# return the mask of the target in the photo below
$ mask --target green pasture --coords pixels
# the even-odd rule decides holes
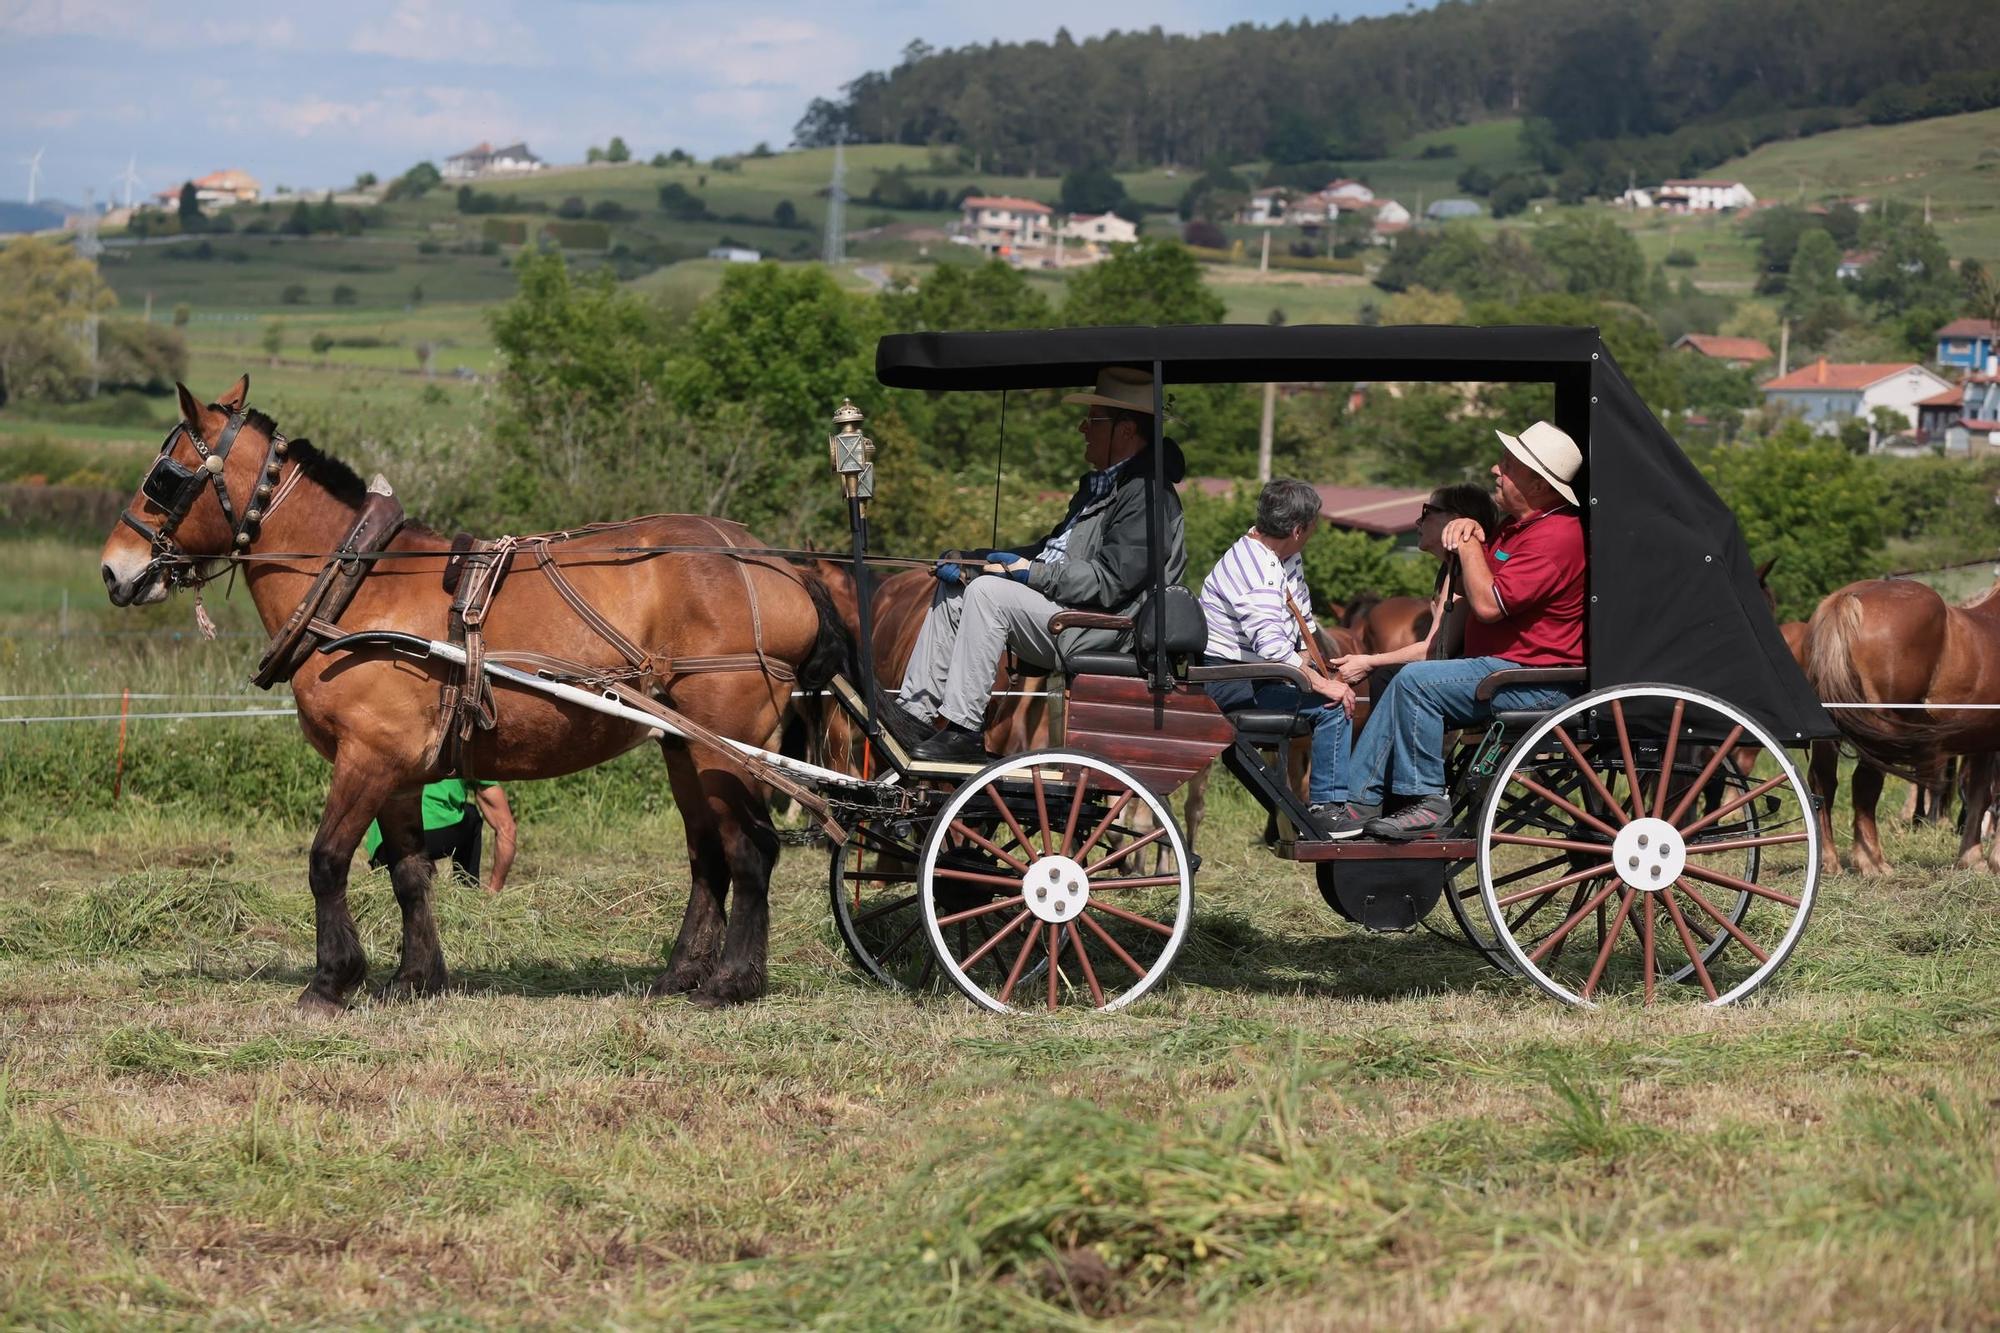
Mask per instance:
[[[432,1002],[395,1003],[368,992],[338,1021],[301,1019],[291,1005],[313,963],[305,858],[327,771],[288,720],[137,720],[129,724],[118,799],[116,724],[83,722],[0,729],[0,1325],[89,1329],[152,1325],[825,1327],[829,1328],[1540,1327],[1559,1317],[1596,1326],[1980,1327],[2000,1305],[1999,881],[1952,868],[1952,833],[1889,824],[1893,876],[1828,879],[1801,947],[1777,981],[1740,1006],[1562,1009],[1432,933],[1370,937],[1332,916],[1306,874],[1256,845],[1261,816],[1227,778],[1212,793],[1193,932],[1170,981],[1128,1012],[1106,1016],[994,1018],[949,995],[915,998],[875,990],[846,966],[828,916],[823,848],[789,846],[777,871],[769,998],[722,1014],[643,997],[685,901],[686,855],[657,754],[643,750],[586,775],[511,788],[522,825],[520,861],[500,898],[441,880],[436,909],[457,988]],[[17,589],[90,591],[95,548],[55,542],[0,545],[0,694],[161,691],[209,708],[282,706],[287,693],[248,694],[242,599],[217,606],[225,638],[44,639]],[[385,876],[357,868],[350,891],[377,984],[393,970],[398,917]],[[91,627],[186,628],[184,598],[154,613],[104,613]],[[8,713],[107,711],[79,698],[7,705]]]
[[[1743,179],[1760,199],[1812,202],[1838,197],[1886,198],[1921,207],[1928,197],[1938,233],[1954,257],[1970,255],[1991,266],[2000,262],[2000,109],[1884,126],[1868,126],[1768,145],[1705,174]]]
[[[163,243],[107,248],[99,263],[106,280],[118,295],[122,312],[139,313],[151,293],[155,321],[165,321],[174,306],[185,303],[196,316],[248,312],[303,316],[343,310],[334,304],[334,288],[344,286],[354,290],[353,308],[400,309],[413,303],[413,289],[422,288],[417,307],[427,302],[491,302],[512,296],[516,284],[509,255],[421,251],[419,236],[370,232],[355,237],[222,235]],[[287,287],[304,286],[304,302],[296,305],[283,301]],[[211,259],[191,258],[204,243],[210,247]]]

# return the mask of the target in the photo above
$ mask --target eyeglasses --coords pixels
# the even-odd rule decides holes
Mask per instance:
[[[1441,508],[1425,502],[1421,507],[1419,517],[1419,521],[1434,514],[1447,512]]]
[[[1088,426],[1099,424],[1116,424],[1116,417],[1090,415],[1084,418],[1082,424]]]

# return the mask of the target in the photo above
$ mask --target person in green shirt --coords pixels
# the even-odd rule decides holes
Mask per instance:
[[[483,887],[491,895],[501,892],[515,855],[516,824],[504,791],[496,784],[470,783],[456,777],[425,785],[422,797],[422,819],[425,832],[425,853],[433,860],[449,856],[454,870],[470,882],[479,884],[483,828],[489,823],[495,832],[495,854],[490,874]],[[372,867],[385,865],[380,855],[381,833],[378,823],[370,823],[362,844]]]

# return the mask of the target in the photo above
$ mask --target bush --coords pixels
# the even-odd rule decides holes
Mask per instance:
[[[422,255],[432,255],[440,253],[444,247],[436,240],[427,238],[419,242],[416,248],[418,253]]]
[[[1687,268],[1696,266],[1698,261],[1696,255],[1688,249],[1676,247],[1668,252],[1661,262],[1669,267]]]
[[[587,215],[587,208],[583,199],[579,196],[572,195],[564,198],[555,210],[557,217],[565,219],[581,219]]]
[[[309,341],[310,348],[316,355],[323,355],[333,348],[335,340],[332,335],[322,330],[314,333]]]
[[[592,205],[589,211],[590,218],[608,223],[624,222],[631,216],[630,211],[617,201],[607,199],[599,201]]]
[[[1191,247],[1226,253],[1229,247],[1229,240],[1221,227],[1214,222],[1204,219],[1194,219],[1187,222],[1182,228],[1182,240]]]
[[[302,305],[308,303],[307,289],[304,284],[295,283],[284,286],[280,294],[280,303],[286,305]],[[185,323],[185,320],[176,320],[180,323]]]
[[[1450,143],[1433,143],[1427,145],[1421,150],[1419,157],[1424,160],[1433,160],[1454,158],[1458,156],[1458,146]]]
[[[590,221],[551,221],[542,224],[541,235],[566,249],[575,250],[606,251],[610,245],[610,229],[605,223]]]
[[[331,303],[336,306],[351,306],[358,303],[358,293],[354,287],[346,284],[337,284],[331,290]]]
[[[710,215],[703,199],[678,182],[669,181],[661,185],[658,192],[658,206],[672,219],[684,221],[705,221]]]

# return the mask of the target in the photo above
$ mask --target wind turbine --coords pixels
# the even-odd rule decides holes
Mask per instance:
[[[133,192],[138,183],[138,174],[136,170],[136,154],[128,160],[128,165],[120,179],[123,186],[124,207],[130,209],[133,205]]]
[[[29,172],[26,202],[31,205],[35,203],[38,189],[41,161],[45,151],[44,147],[38,149],[32,156],[24,160],[29,168]]]

